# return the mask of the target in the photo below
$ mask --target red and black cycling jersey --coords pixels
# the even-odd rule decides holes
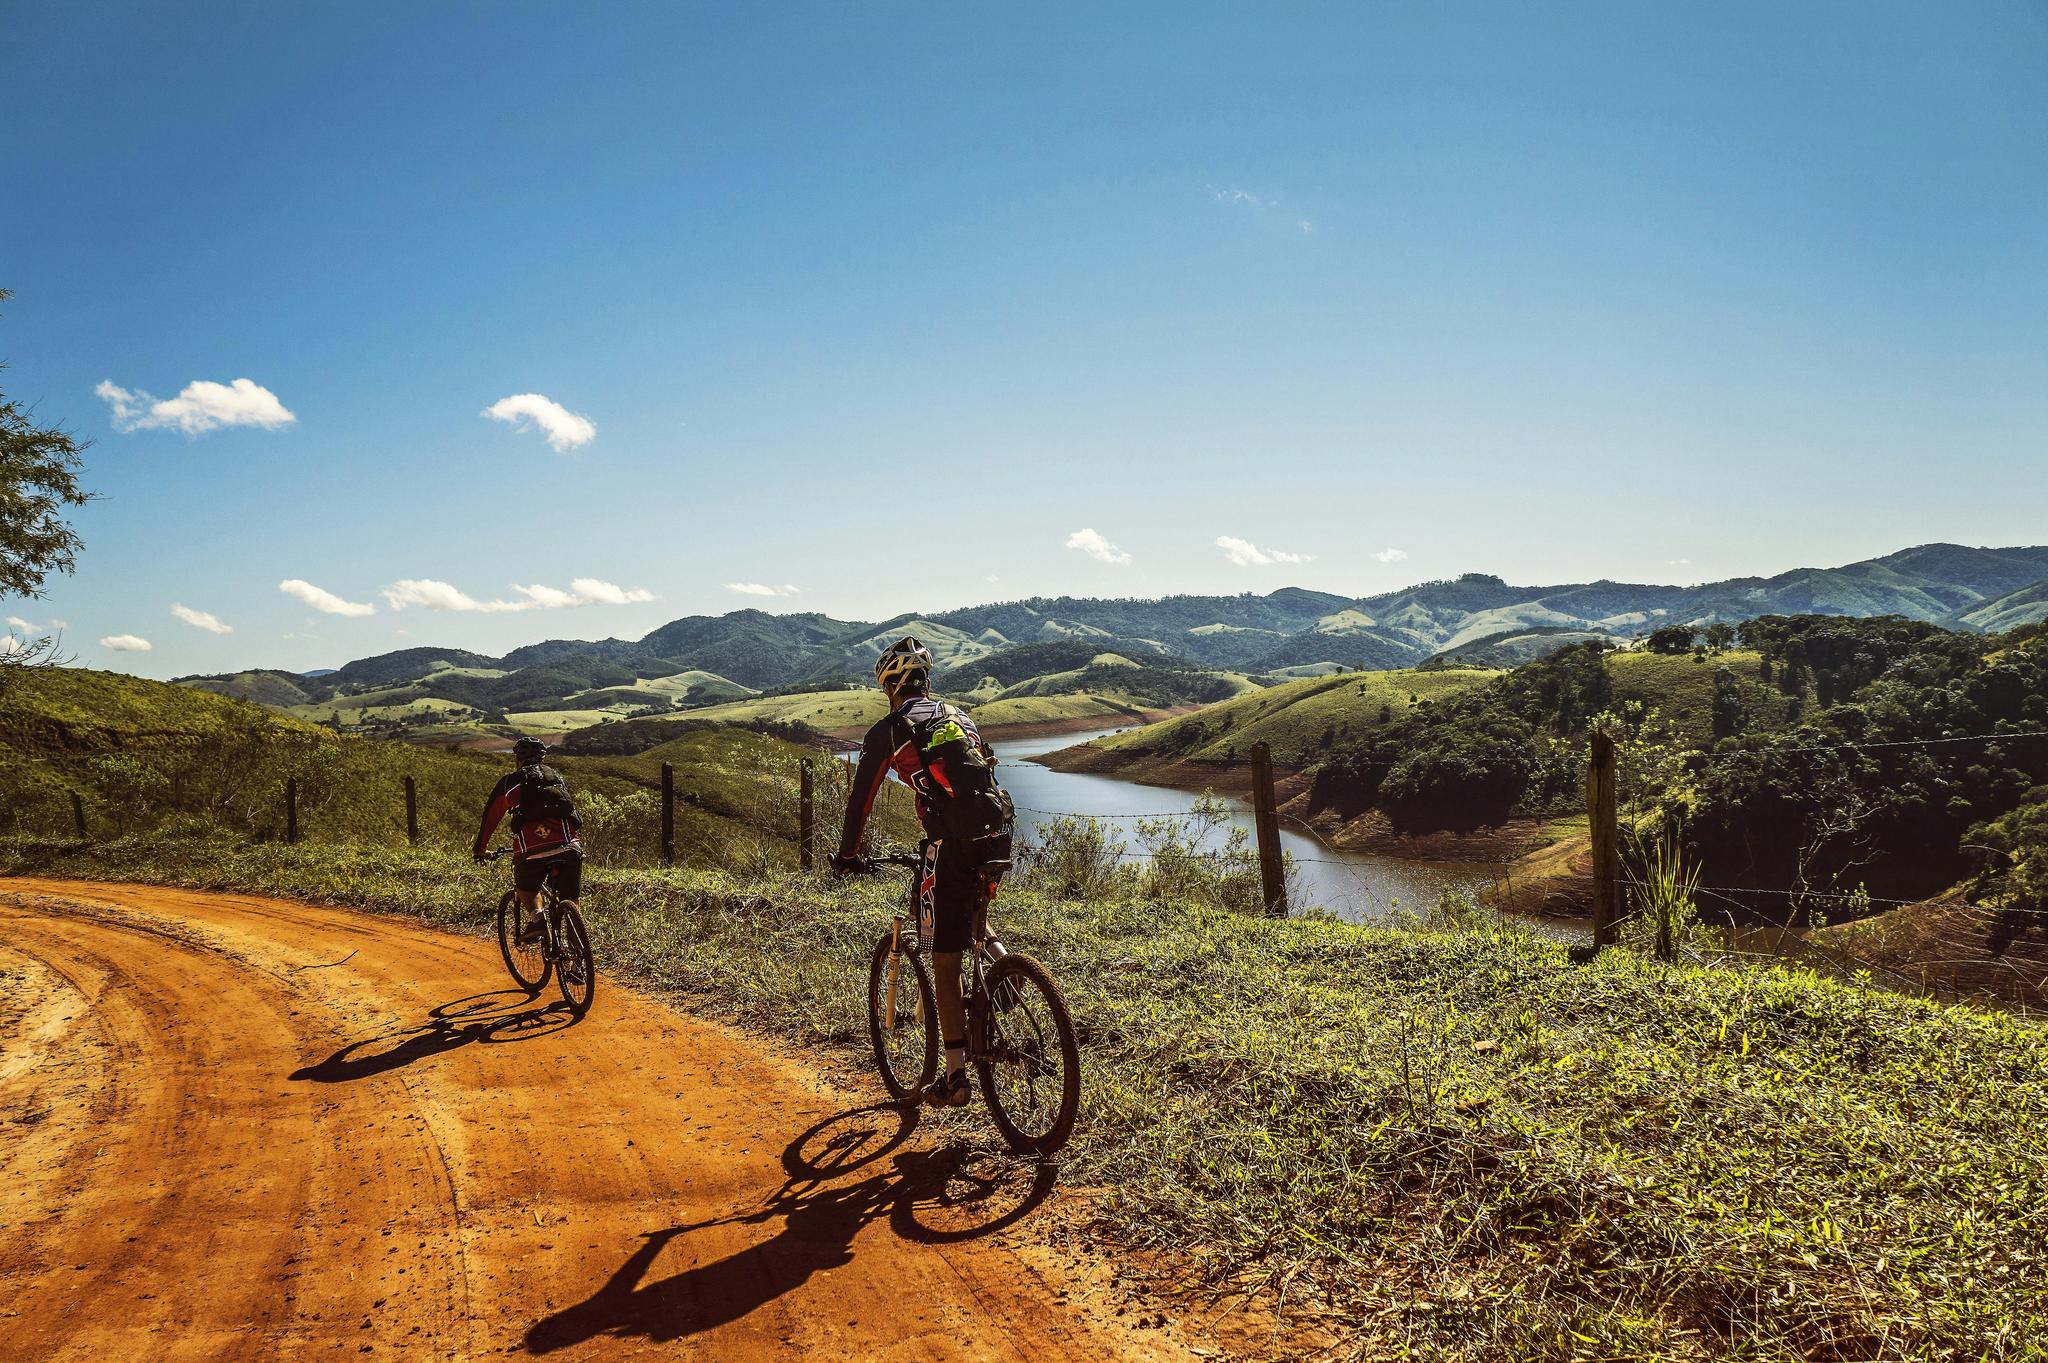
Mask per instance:
[[[932,734],[927,744],[934,748],[962,739],[986,759],[994,754],[966,713],[925,695],[912,696],[870,728],[864,738],[846,809],[839,855],[843,860],[857,855],[860,840],[880,788],[892,770],[916,794],[919,820],[926,824],[931,803],[952,796],[943,757],[928,764],[918,747],[919,730]]]
[[[498,824],[509,814],[515,854],[520,859],[576,848],[580,822],[574,811],[566,780],[555,769],[538,763],[510,772],[497,783],[487,801],[473,850],[480,855],[485,852]]]

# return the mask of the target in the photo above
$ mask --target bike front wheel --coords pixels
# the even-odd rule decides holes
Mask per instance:
[[[574,1014],[580,1016],[587,1012],[594,999],[596,976],[594,958],[585,924],[574,901],[563,901],[556,910],[556,936],[557,958],[555,965],[556,980],[563,998]]]
[[[515,892],[507,890],[500,900],[497,913],[497,936],[504,962],[514,982],[529,995],[537,995],[547,984],[552,969],[543,938],[522,944],[518,939],[523,923],[521,907]]]
[[[869,1028],[876,1061],[885,1088],[895,1102],[914,1101],[936,1077],[939,1063],[939,1040],[933,983],[920,953],[900,949],[894,932],[883,935],[872,954],[868,995]]]
[[[1077,1119],[1080,1094],[1080,1061],[1078,1041],[1064,997],[1044,966],[1026,954],[1009,953],[986,970],[976,1010],[987,1017],[980,1052],[975,1058],[982,1091],[996,1126],[1013,1149],[1046,1157],[1066,1145]]]

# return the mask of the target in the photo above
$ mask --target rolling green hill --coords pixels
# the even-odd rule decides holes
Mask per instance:
[[[1554,627],[1538,627],[1527,629],[1513,628],[1471,639],[1444,650],[1428,660],[1427,666],[1475,666],[1489,668],[1509,668],[1575,643],[1594,642],[1617,642],[1614,636],[1601,631]]]
[[[1240,783],[1252,743],[1266,741],[1281,772],[1309,772],[1362,759],[1380,770],[1397,755],[1365,752],[1431,714],[1443,715],[1443,702],[1483,690],[1510,673],[1472,667],[1349,673],[1284,682],[1182,717],[1112,735],[1040,760],[1065,770],[1105,770],[1190,788]],[[1760,679],[1757,653],[1734,652],[1703,658],[1633,650],[1595,655],[1607,676],[1607,698],[1593,705],[1657,720],[1674,740],[1705,746],[1712,744],[1717,692],[1733,696],[1747,726],[1759,733],[1783,725],[1796,703]],[[1515,703],[1524,709],[1544,710],[1553,703],[1534,693]],[[1315,813],[1338,800],[1310,799],[1301,812]],[[1534,676],[1526,668],[1513,677]]]
[[[1990,601],[1968,607],[1955,613],[1943,623],[1984,633],[1997,633],[2048,620],[2048,580],[2030,584]]]
[[[300,834],[304,840],[398,844],[404,839],[402,781],[415,778],[423,840],[466,848],[486,794],[508,767],[503,755],[452,752],[341,734],[276,710],[198,689],[96,671],[36,669],[9,676],[0,698],[0,831],[61,835],[74,829],[70,795],[79,794],[93,838],[172,826],[266,840],[284,836],[286,779],[297,781]],[[705,865],[730,865],[751,855],[793,856],[795,766],[808,752],[774,738],[722,727],[669,747],[679,792],[678,841],[686,856]],[[600,864],[652,860],[658,844],[659,758],[624,761],[563,757],[559,763],[577,791],[592,859]]]
[[[1279,765],[1307,767],[1339,736],[1372,729],[1414,704],[1465,691],[1494,674],[1480,670],[1411,670],[1359,672],[1304,679],[1253,691],[1190,715],[1096,740],[1090,747],[1134,759],[1155,758],[1220,762],[1244,759],[1253,742],[1266,741]]]

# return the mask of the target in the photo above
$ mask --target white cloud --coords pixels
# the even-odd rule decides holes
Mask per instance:
[[[210,381],[190,382],[174,399],[160,400],[145,392],[124,389],[104,379],[94,391],[109,404],[113,426],[122,434],[142,429],[176,428],[189,437],[223,426],[254,426],[273,431],[295,423],[296,415],[282,405],[276,394],[244,377],[225,385]]]
[[[577,578],[572,580],[571,589],[578,599],[578,604],[634,604],[654,601],[654,595],[646,589],[624,589],[614,584],[591,578]]]
[[[102,637],[99,642],[101,646],[113,651],[130,652],[144,652],[151,651],[153,645],[147,640],[131,634],[121,634]]]
[[[1300,219],[1297,223],[1298,228],[1303,235],[1312,235],[1316,229],[1313,221],[1306,219]]]
[[[786,597],[800,594],[800,588],[792,584],[785,583],[780,586],[760,583],[743,582],[725,583],[726,590],[739,594],[762,597]]]
[[[416,605],[429,609],[462,612],[498,612],[525,609],[522,604],[508,601],[480,602],[446,582],[430,579],[403,579],[384,589],[380,593],[394,610]]]
[[[595,426],[588,418],[570,411],[560,404],[536,392],[504,397],[482,411],[480,415],[524,429],[529,424],[539,427],[555,452],[564,453],[590,443],[595,437]]]
[[[32,632],[36,627],[26,620],[17,616],[9,616],[6,623],[14,629],[26,632]]]
[[[524,599],[479,601],[445,581],[429,579],[402,579],[380,592],[395,611],[411,606],[454,612],[495,613],[571,608],[602,604],[627,604],[653,601],[655,596],[647,589],[627,589],[591,577],[574,579],[568,591],[541,584],[512,584],[512,591]]]
[[[323,613],[347,617],[363,617],[375,614],[374,604],[350,602],[306,581],[298,579],[287,579],[279,583],[279,589]]]
[[[1400,549],[1390,547],[1373,553],[1372,557],[1384,564],[1389,564],[1406,560],[1409,556],[1406,552]]]
[[[173,603],[169,612],[178,619],[197,628],[219,635],[225,635],[233,632],[233,627],[224,623],[213,614],[187,607],[179,603]]]
[[[10,655],[28,648],[28,643],[12,634],[0,635],[0,655]]]
[[[1244,190],[1235,188],[1222,188],[1211,186],[1213,200],[1231,205],[1259,209],[1271,208],[1278,200],[1264,198]]]
[[[1279,564],[1302,564],[1312,560],[1314,556],[1273,549],[1262,549],[1251,541],[1231,536],[1219,536],[1213,543],[1223,551],[1230,562],[1239,567],[1268,566]]]
[[[1104,563],[1115,565],[1129,564],[1132,560],[1131,555],[1117,547],[1093,528],[1084,528],[1071,534],[1064,543],[1066,548],[1079,550]]]

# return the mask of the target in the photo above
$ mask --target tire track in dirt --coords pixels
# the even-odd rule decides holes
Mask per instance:
[[[0,882],[0,1335],[25,1359],[247,1359],[312,1356],[613,1358],[1165,1359],[1188,1356],[1168,1339],[1062,1303],[1073,1284],[1100,1281],[1013,1236],[1053,1189],[1047,1170],[924,1142],[894,1109],[862,1108],[754,1044],[607,983],[583,1021],[509,990],[493,944],[370,915],[238,895],[25,879]]]

